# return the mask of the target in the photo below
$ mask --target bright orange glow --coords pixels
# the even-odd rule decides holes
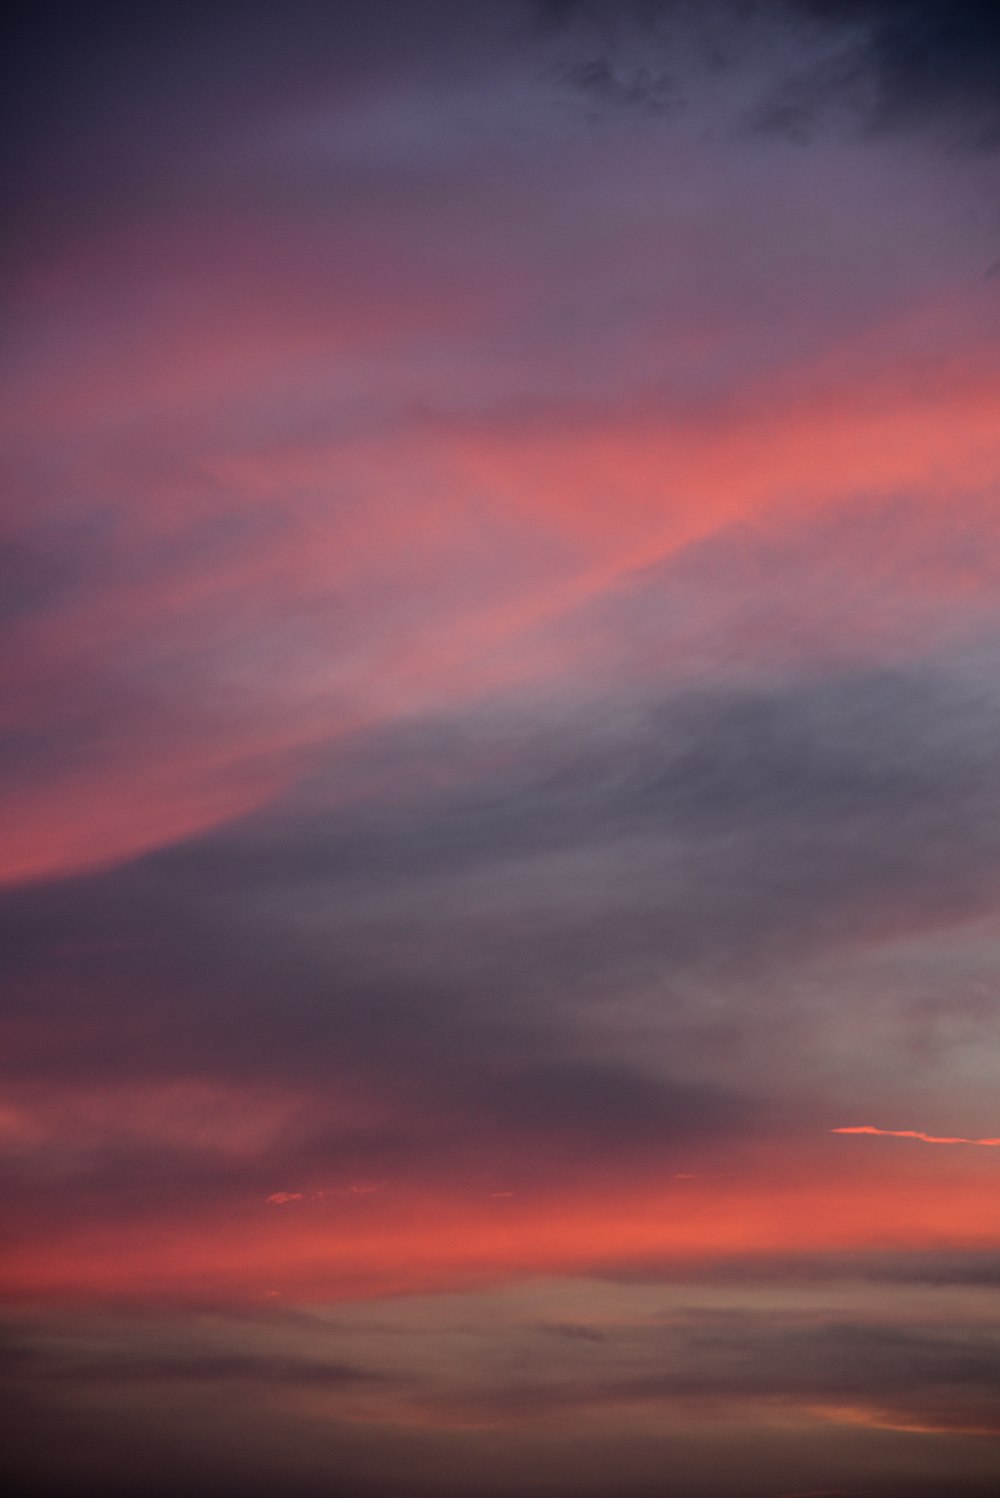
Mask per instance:
[[[990,1248],[1000,1245],[1000,1202],[992,1185],[975,1177],[939,1178],[930,1189],[925,1179],[887,1176],[828,1178],[817,1184],[797,1170],[785,1186],[761,1174],[731,1183],[717,1180],[616,1194],[605,1185],[582,1194],[493,1199],[388,1188],[375,1194],[321,1193],[322,1206],[288,1191],[191,1222],[157,1217],[65,1230],[58,1243],[36,1241],[8,1255],[4,1293],[24,1299],[200,1295],[240,1300],[272,1294],[295,1300],[405,1293],[549,1273],[581,1273],[671,1259],[699,1261],[744,1255],[891,1248]]]

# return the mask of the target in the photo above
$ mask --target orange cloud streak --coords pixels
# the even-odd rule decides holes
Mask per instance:
[[[904,1433],[961,1436],[979,1436],[997,1438],[1000,1434],[1000,1419],[990,1425],[985,1425],[931,1421],[915,1416],[881,1410],[865,1406],[843,1405],[818,1405],[809,1407],[809,1413],[834,1423],[862,1426],[866,1428]]]
[[[933,1136],[921,1131],[905,1130],[887,1130],[868,1125],[833,1128],[830,1132],[837,1134],[860,1134],[887,1137],[916,1139],[926,1143],[951,1145],[962,1144],[989,1147],[1000,1147],[1000,1138],[982,1138],[976,1139],[957,1136]]]

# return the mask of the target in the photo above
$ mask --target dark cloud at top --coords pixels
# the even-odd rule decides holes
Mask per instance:
[[[1000,13],[991,0],[778,0],[773,6],[749,0],[709,0],[704,6],[681,0],[535,0],[542,32],[574,32],[588,39],[593,54],[589,64],[570,74],[587,90],[636,105],[653,106],[666,95],[664,86],[641,88],[667,71],[679,37],[695,38],[704,59],[718,67],[745,57],[762,43],[785,78],[764,95],[763,117],[772,125],[800,135],[833,106],[845,104],[882,128],[940,121],[953,139],[969,144],[996,145],[1000,128]],[[645,39],[645,69],[633,69],[631,95],[619,70],[624,34]],[[806,60],[818,41],[821,47],[811,63]]]
[[[991,0],[793,0],[804,14],[865,29],[862,56],[877,79],[879,116],[887,123],[908,123],[939,111],[966,114],[982,129],[983,137],[995,144],[1000,123],[1000,11]]]
[[[41,244],[71,232],[84,242],[103,222],[130,219],[198,192],[212,176],[212,153],[277,115],[320,107],[411,77],[460,76],[470,69],[480,71],[511,30],[512,9],[505,1],[472,7],[455,0],[380,0],[361,6],[342,0],[293,0],[289,5],[213,0],[202,6],[154,6],[57,0],[41,6],[17,5],[6,29],[2,168],[10,214],[4,241],[17,266]]]
[[[937,0],[781,0],[773,6],[717,0],[699,6],[688,0],[495,0],[471,7],[456,0],[377,0],[365,6],[304,0],[285,6],[226,3],[147,9],[59,0],[46,6],[17,6],[6,36],[4,145],[8,190],[39,214],[46,194],[60,194],[50,210],[62,216],[88,198],[91,216],[107,209],[110,193],[142,206],[152,192],[174,191],[203,174],[206,149],[278,111],[307,109],[411,79],[485,78],[501,59],[573,84],[600,109],[670,111],[684,99],[691,65],[716,68],[762,57],[778,88],[767,108],[775,121],[806,117],[842,86],[852,98],[863,75],[878,123],[898,125],[940,115],[964,119],[974,139],[994,139],[1000,90],[1000,22],[993,4]],[[821,38],[822,63],[808,62]]]

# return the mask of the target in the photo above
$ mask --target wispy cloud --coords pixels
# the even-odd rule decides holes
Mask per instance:
[[[837,1134],[870,1135],[885,1137],[915,1139],[926,1143],[948,1145],[971,1145],[987,1147],[1000,1147],[1000,1138],[970,1138],[958,1136],[934,1136],[921,1131],[909,1130],[888,1130],[869,1125],[846,1126],[833,1129],[829,1132]]]

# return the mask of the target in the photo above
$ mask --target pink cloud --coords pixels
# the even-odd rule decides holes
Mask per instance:
[[[868,1125],[862,1126],[848,1126],[832,1129],[830,1133],[916,1139],[926,1143],[950,1145],[962,1144],[989,1147],[1000,1147],[1000,1138],[984,1138],[978,1139],[955,1136],[934,1136],[920,1131],[906,1130],[887,1130]]]

